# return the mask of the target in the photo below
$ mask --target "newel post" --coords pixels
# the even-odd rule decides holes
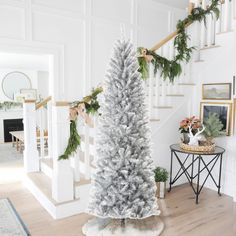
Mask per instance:
[[[37,172],[40,170],[39,159],[39,154],[37,149],[36,124],[36,117],[35,100],[25,100],[24,104],[23,105],[23,113],[24,133],[24,168],[27,173],[32,172]]]
[[[69,104],[65,102],[55,102],[52,107],[52,141],[53,167],[52,190],[52,196],[55,201],[60,202],[70,201],[74,199],[74,190],[73,171],[71,167],[70,160],[62,160],[58,161],[58,157],[63,154],[65,149],[67,145],[70,132],[69,109]]]

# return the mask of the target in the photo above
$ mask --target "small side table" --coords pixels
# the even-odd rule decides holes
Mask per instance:
[[[211,177],[218,190],[219,197],[221,195],[220,191],[221,185],[222,159],[225,151],[223,148],[216,146],[214,152],[209,152],[205,153],[199,152],[192,152],[181,149],[179,144],[174,144],[170,146],[171,154],[170,176],[169,189],[168,191],[170,192],[173,185],[184,173],[186,177],[196,196],[196,204],[200,203],[199,202],[199,196],[208,178]],[[175,156],[180,166],[180,168],[173,179],[172,174],[173,160]],[[214,179],[212,172],[215,166],[218,161],[220,162],[219,172],[219,176],[218,181]],[[200,174],[205,170],[207,171],[207,175],[203,182],[200,188]],[[197,165],[197,173],[194,173],[194,166],[195,162]],[[197,183],[196,188],[193,184],[193,181],[196,177]],[[191,163],[186,162],[190,159]]]

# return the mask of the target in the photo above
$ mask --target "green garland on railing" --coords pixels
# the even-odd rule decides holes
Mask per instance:
[[[200,22],[204,21],[206,24],[206,18],[208,14],[215,15],[217,19],[220,13],[218,7],[220,0],[212,0],[211,5],[205,10],[199,7],[193,9],[190,15],[183,20],[179,20],[176,26],[178,33],[174,40],[174,46],[177,52],[177,54],[173,60],[169,60],[166,58],[161,56],[150,50],[146,49],[142,47],[138,48],[138,53],[141,55],[138,57],[139,67],[140,65],[139,71],[142,75],[142,79],[147,79],[149,75],[149,63],[151,62],[154,67],[154,73],[155,75],[159,69],[161,73],[161,76],[165,79],[169,78],[170,81],[173,82],[175,78],[181,74],[182,70],[181,66],[181,62],[189,62],[193,51],[195,47],[188,47],[188,43],[189,37],[186,32],[186,25],[190,24],[196,21]],[[59,160],[67,160],[77,149],[80,144],[81,140],[80,136],[77,131],[76,120],[77,120],[78,112],[71,118],[70,129],[70,135],[66,149],[63,155],[59,156]],[[71,104],[71,109],[75,109],[84,104],[84,109],[86,114],[96,114],[100,106],[97,100],[97,95],[103,91],[102,87],[98,87],[92,91],[91,95],[85,97],[80,101],[76,101]]]
[[[78,147],[80,146],[81,142],[81,138],[77,130],[77,123],[76,123],[78,115],[79,115],[78,110],[81,105],[84,106],[84,111],[81,112],[88,115],[92,114],[93,115],[97,113],[100,106],[97,100],[97,97],[103,90],[102,86],[97,88],[92,90],[92,91],[91,95],[85,97],[80,101],[76,101],[72,103],[71,104],[71,108],[72,114],[70,114],[70,135],[67,146],[64,152],[61,156],[59,156],[58,160],[66,160],[70,158],[70,156],[76,153]]]
[[[58,160],[65,160],[69,159],[70,156],[76,152],[77,148],[80,144],[81,142],[81,138],[77,131],[77,129],[76,120],[71,120],[70,123],[70,136],[68,142],[68,144],[65,150],[63,155],[59,156]]]
[[[204,21],[206,26],[206,18],[208,14],[215,15],[218,20],[220,12],[218,6],[220,4],[220,0],[212,0],[211,4],[205,11],[202,7],[197,7],[192,10],[191,14],[187,16],[184,20],[179,20],[176,26],[178,33],[174,40],[174,48],[176,49],[177,53],[173,60],[168,60],[168,59],[157,54],[153,51],[140,47],[138,48],[138,52],[140,56],[138,57],[139,65],[140,66],[139,71],[142,75],[142,79],[147,79],[149,75],[149,63],[151,62],[154,67],[154,75],[159,70],[164,80],[168,78],[173,83],[174,79],[180,75],[182,71],[181,62],[185,62],[188,63],[191,58],[192,53],[195,47],[188,47],[188,43],[189,37],[186,31],[186,25],[190,24],[197,21],[200,22]],[[147,59],[148,55],[150,57]]]

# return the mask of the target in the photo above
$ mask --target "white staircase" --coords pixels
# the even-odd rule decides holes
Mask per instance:
[[[84,212],[87,208],[90,184],[90,178],[94,168],[93,162],[96,157],[95,150],[96,118],[94,118],[95,128],[90,128],[79,121],[78,124],[78,130],[82,140],[81,146],[75,156],[66,161],[58,161],[58,156],[62,154],[66,147],[69,135],[69,106],[64,102],[52,102],[50,99],[47,103],[46,116],[41,109],[35,110],[35,103],[26,101],[24,105],[25,140],[28,142],[24,145],[26,150],[24,156],[27,175],[25,179],[25,184],[38,200],[55,219],[59,219],[65,217]],[[221,9],[222,14],[220,18],[217,22],[214,18],[208,17],[207,22],[208,27],[206,29],[203,24],[197,23],[192,24],[188,29],[190,36],[193,40],[189,42],[190,46],[198,46],[190,63],[183,66],[183,74],[172,83],[163,80],[159,74],[150,76],[146,83],[147,101],[150,112],[150,120],[154,153],[153,159],[160,165],[169,169],[169,164],[167,160],[169,153],[168,145],[177,140],[178,138],[177,134],[179,121],[186,116],[193,114],[193,99],[196,95],[196,87],[197,81],[195,81],[192,73],[194,68],[199,64],[206,63],[205,59],[205,55],[211,51],[220,49],[223,44],[223,35],[229,34],[233,34],[235,26],[236,0],[226,0]],[[173,39],[158,50],[158,53],[170,59],[174,56],[175,52],[173,44]],[[36,124],[38,124],[40,132],[39,147],[35,143],[30,141],[36,138]],[[47,147],[45,147],[45,138],[42,134],[46,126],[48,133]],[[36,122],[36,112],[38,113],[39,121]],[[203,7],[205,7],[205,1],[203,0]],[[176,132],[175,136],[171,135]]]
[[[193,74],[193,68],[197,66],[200,63],[209,63],[203,59],[205,55],[221,48],[225,43],[227,39],[224,35],[234,34],[234,30],[236,25],[236,0],[226,0],[220,7],[221,12],[220,17],[216,22],[215,17],[209,16],[207,18],[206,28],[204,23],[194,23],[187,29],[188,33],[193,40],[189,42],[189,46],[194,46],[196,49],[190,62],[186,65],[182,65],[183,72],[179,78],[176,78],[173,84],[166,80],[164,82],[159,73],[154,77],[151,73],[150,77],[146,83],[147,98],[150,114],[150,118],[152,129],[152,135],[156,134],[162,126],[166,124],[168,119],[169,120],[176,115],[175,114],[181,106],[181,104],[187,104],[192,101],[196,90],[197,81],[194,81]],[[170,59],[172,59],[175,54],[174,45],[173,47],[174,38],[157,51],[158,54]],[[202,2],[201,6],[206,8],[206,1],[198,1],[198,6]],[[183,114],[183,118],[187,114]],[[153,69],[149,70],[153,72]]]

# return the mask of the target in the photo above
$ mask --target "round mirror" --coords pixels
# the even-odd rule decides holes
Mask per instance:
[[[21,89],[30,89],[31,87],[31,82],[28,76],[25,74],[21,72],[14,71],[7,74],[2,81],[2,89],[5,96],[12,100],[14,100],[14,95],[15,93],[19,93]]]

